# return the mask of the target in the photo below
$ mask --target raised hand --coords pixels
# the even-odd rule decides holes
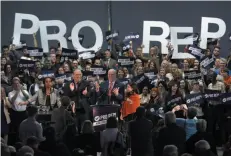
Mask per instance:
[[[172,109],[172,112],[175,112],[181,110],[181,106],[178,105],[176,106]]]
[[[99,92],[100,86],[98,82],[95,82],[95,86],[96,92]]]
[[[74,83],[70,83],[70,88],[72,92],[74,89]]]
[[[116,89],[112,89],[114,90],[112,91],[115,95],[116,96],[120,95],[119,94],[119,88],[114,88]]]
[[[82,94],[85,95],[87,95],[88,91],[87,92],[87,88],[86,86],[85,90],[83,90]]]

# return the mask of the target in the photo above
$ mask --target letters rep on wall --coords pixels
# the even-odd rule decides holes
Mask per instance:
[[[13,42],[16,45],[20,43],[21,35],[31,35],[36,32],[40,29],[41,42],[43,50],[46,52],[50,51],[49,50],[48,40],[58,40],[63,48],[68,48],[66,38],[64,37],[67,28],[65,23],[59,20],[55,20],[39,21],[39,19],[36,15],[28,14],[16,13],[15,16],[14,30],[13,37],[14,37]],[[184,53],[178,51],[178,45],[184,45],[193,44],[193,38],[183,39],[178,39],[177,36],[178,33],[193,33],[193,27],[170,27],[166,22],[160,21],[143,21],[143,35],[144,53],[149,53],[150,41],[157,41],[161,43],[162,54],[167,54],[168,50],[166,46],[168,41],[166,38],[170,35],[172,44],[174,48],[174,53],[173,51],[172,59],[196,58],[193,55]],[[78,23],[73,27],[72,32],[72,43],[75,49],[77,49],[79,52],[84,51],[92,51],[90,50],[96,51],[102,46],[103,42],[103,35],[102,30],[98,24],[93,21],[86,20]],[[221,19],[212,17],[202,17],[201,22],[201,40],[200,47],[205,49],[207,45],[207,38],[220,38],[225,34],[226,30],[226,26],[225,22]],[[88,49],[83,47],[78,40],[78,36],[79,32],[83,27],[88,27],[92,28],[95,34],[96,38],[95,45]],[[150,35],[150,29],[154,27],[162,28],[163,32],[161,35]],[[55,34],[47,34],[47,26],[54,26],[59,27],[59,32]],[[22,20],[31,20],[32,24],[31,28],[22,28]],[[209,25],[210,23],[218,25],[218,32],[208,32]]]

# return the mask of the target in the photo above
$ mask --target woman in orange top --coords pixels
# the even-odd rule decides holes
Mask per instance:
[[[121,114],[120,119],[123,120],[128,121],[133,120],[134,116],[133,118],[135,111],[136,113],[136,109],[140,106],[140,99],[137,86],[135,83],[129,83],[127,86],[125,93],[126,94],[125,99],[126,100],[122,102]]]

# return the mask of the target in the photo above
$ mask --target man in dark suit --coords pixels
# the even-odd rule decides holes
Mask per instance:
[[[90,107],[89,101],[90,89],[90,85],[88,81],[82,80],[82,74],[81,70],[77,69],[73,72],[73,81],[69,83],[66,83],[63,90],[64,92],[64,96],[67,96],[75,103],[72,108],[76,116],[78,129],[80,130],[81,128],[81,126],[84,121],[89,119]]]
[[[111,52],[108,50],[106,50],[105,53],[105,58],[103,59],[101,64],[105,65],[108,69],[111,69],[116,67],[117,61],[111,58]]]
[[[162,128],[159,132],[159,134],[157,140],[157,154],[155,154],[159,156],[163,155],[163,150],[166,145],[175,145],[178,149],[179,155],[183,154],[185,149],[184,150],[184,146],[186,139],[186,133],[184,129],[176,125],[176,117],[174,113],[172,112],[167,112],[165,115],[165,126],[167,127]]]
[[[112,69],[111,68],[108,72],[108,80],[102,83],[101,87],[97,82],[95,86],[96,88],[96,93],[99,98],[98,104],[121,104],[124,99],[124,89],[123,84],[116,80],[116,70]]]
[[[136,109],[136,114],[137,118],[129,123],[128,130],[128,132],[131,138],[131,146],[132,156],[153,156],[152,136],[152,129],[153,125],[151,121],[145,118],[145,108],[141,106]]]

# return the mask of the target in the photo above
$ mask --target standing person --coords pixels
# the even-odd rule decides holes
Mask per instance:
[[[35,95],[26,101],[19,104],[24,105],[26,105],[30,103],[32,103],[36,101],[36,104],[40,106],[45,106],[51,109],[55,108],[56,107],[60,107],[60,101],[59,94],[57,89],[53,88],[53,79],[51,77],[48,77],[44,78],[44,88],[40,89],[39,90]]]
[[[29,93],[25,90],[24,89],[20,82],[20,79],[18,77],[14,77],[13,80],[13,91],[11,91],[8,95],[9,100],[12,105],[12,109],[10,113],[11,115],[11,125],[13,133],[18,131],[18,128],[21,122],[27,117],[26,112],[26,105],[20,105],[20,103],[29,99]]]
[[[128,132],[131,138],[131,146],[132,156],[153,156],[153,152],[152,137],[152,131],[153,125],[151,121],[145,118],[145,108],[141,106],[136,109],[136,114],[137,118],[129,123],[129,125]]]
[[[115,68],[117,63],[116,60],[112,59],[111,56],[111,52],[108,50],[106,50],[105,53],[105,58],[102,62],[102,64],[103,64],[109,69]]]
[[[27,110],[28,118],[21,122],[19,129],[19,136],[20,140],[24,143],[26,143],[27,139],[32,136],[33,136],[37,137],[39,141],[44,141],[46,138],[43,137],[43,129],[41,125],[41,124],[36,121],[36,117],[38,110],[36,106],[31,105],[27,107]]]
[[[118,127],[118,123],[116,118],[114,117],[109,117],[107,120],[106,129],[101,133],[100,138],[100,142],[102,150],[102,156],[110,156],[109,153],[110,149],[109,151],[111,145],[116,142],[117,143],[122,147],[120,148],[125,148],[125,146],[122,133],[119,131]]]
[[[76,117],[77,126],[80,133],[82,123],[86,120],[89,119],[90,107],[89,101],[88,100],[90,93],[90,85],[88,81],[82,80],[82,74],[81,70],[77,69],[75,70],[74,71],[72,76],[73,80],[70,82],[65,84],[64,89],[64,96],[66,96],[70,97],[71,101],[75,102],[74,103],[73,108],[72,108],[76,116]]]
[[[179,155],[184,153],[184,146],[186,139],[186,133],[184,129],[176,125],[176,117],[174,113],[172,112],[167,112],[165,115],[165,127],[160,130],[159,133],[157,140],[157,156],[161,156],[163,154],[163,150],[165,145],[175,145],[178,149]]]
[[[101,88],[97,82],[96,85],[95,84],[97,96],[101,98],[101,100],[100,98],[102,104],[121,104],[124,99],[124,89],[123,84],[118,81],[116,77],[116,70],[112,69],[111,68],[108,72],[108,80],[102,83]]]
[[[8,140],[8,137],[9,125],[11,121],[10,119],[10,115],[8,109],[12,107],[11,106],[7,98],[6,97],[5,91],[3,87],[1,87],[1,137],[4,138],[4,139],[7,144]]]
[[[130,121],[134,119],[134,114],[136,111],[136,110],[140,105],[140,97],[139,97],[137,85],[135,83],[131,83],[127,85],[126,92],[125,101],[123,101],[121,111],[121,120],[124,119],[127,121]]]

